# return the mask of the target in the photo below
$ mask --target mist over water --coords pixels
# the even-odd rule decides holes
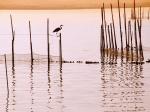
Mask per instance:
[[[79,64],[76,63],[72,64],[63,64],[61,68],[58,63],[51,63],[50,67],[50,71],[48,71],[47,63],[35,63],[31,66],[29,62],[15,62],[14,70],[12,70],[11,62],[9,60],[8,63],[9,95],[7,92],[6,78],[5,71],[5,66],[3,62],[0,62],[0,111],[3,112],[150,112],[150,90],[149,88],[150,84],[149,80],[150,80],[149,74],[150,70],[148,62],[142,65],[138,65],[127,63],[121,63],[120,59],[118,59],[116,64],[110,64],[106,63],[102,64],[87,64],[83,63]],[[100,51],[99,53],[100,45],[100,22],[101,24],[100,10],[65,10],[61,11],[57,10],[49,11],[32,11],[16,11],[18,10],[11,11],[7,10],[3,11],[1,9],[0,14],[0,54],[11,53],[11,32],[9,15],[12,14],[16,37],[15,42],[15,53],[20,54],[26,54],[30,53],[28,21],[29,19],[31,22],[32,36],[33,42],[33,52],[39,54],[43,54],[47,55],[47,47],[46,22],[48,17],[50,21],[50,37],[51,54],[57,56],[58,56],[58,37],[51,32],[62,24],[64,25],[62,32],[63,59],[68,60],[79,60],[83,61],[88,60],[100,61]],[[150,57],[149,48],[150,39],[148,38],[149,32],[150,21],[146,20],[143,20],[142,35],[144,50],[145,61]],[[120,42],[117,9],[114,10],[118,44]],[[110,10],[106,10],[106,15],[108,20],[111,20],[110,15]],[[128,13],[127,15],[129,20],[130,14],[130,9],[127,9]]]

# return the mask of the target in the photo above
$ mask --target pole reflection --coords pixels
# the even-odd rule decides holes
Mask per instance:
[[[12,104],[11,103],[12,106],[12,111],[16,111],[15,105],[16,107],[16,77],[15,70],[15,66],[13,66],[12,69],[12,92],[11,90],[12,96],[12,102],[11,100]]]
[[[101,67],[101,71],[102,77],[101,75],[102,86],[101,88],[103,93],[102,98],[102,104],[103,112],[145,112],[146,110],[144,106],[144,95],[145,91],[143,87],[144,87],[143,76],[143,66],[141,65],[132,64],[126,63],[127,64],[121,63],[120,65],[118,64],[107,64],[103,63]]]
[[[34,93],[33,90],[34,92],[34,87],[33,76],[34,70],[33,72],[34,68],[34,66],[35,65],[31,64],[30,69],[30,89],[31,99],[31,103],[30,112],[34,112],[33,106],[34,104],[34,98],[33,97]]]

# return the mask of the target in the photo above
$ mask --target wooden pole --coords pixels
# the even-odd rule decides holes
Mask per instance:
[[[129,46],[127,40],[128,42],[127,37],[127,31],[126,18],[126,6],[124,2],[124,21],[125,33],[126,46],[126,59],[128,55],[128,48]]]
[[[7,88],[8,96],[9,94],[9,85],[8,76],[7,67],[7,63],[6,54],[4,55],[5,59],[5,66],[6,72],[6,76]]]
[[[113,51],[114,53],[114,42],[113,35],[113,31],[112,24],[110,24],[111,36],[111,40],[112,44],[111,42]]]
[[[105,37],[106,43],[106,49],[108,49],[108,39],[107,36],[108,38],[107,33],[107,27],[106,29],[107,25],[105,12],[105,7],[103,2],[103,11],[104,23],[105,36],[106,38]]]
[[[31,28],[31,24],[29,20],[29,27],[30,39],[30,46],[31,58],[31,65],[33,65],[33,52],[32,41]]]
[[[114,18],[113,11],[112,4],[110,4],[111,8],[112,21],[113,27],[113,32],[114,30],[113,34],[114,33],[115,44],[115,48],[117,51],[117,47],[116,36],[116,32],[115,27]]]
[[[15,65],[14,64],[14,44],[15,36],[15,32],[13,27],[13,23],[12,16],[10,14],[11,25],[12,37],[12,69]]]
[[[136,26],[137,28],[136,21],[136,9],[135,8],[136,8],[135,4],[135,0],[134,0],[134,17],[135,15],[134,22],[134,31],[135,41],[136,53],[136,63],[138,60],[138,50],[137,37],[137,31],[136,33],[137,29]]]
[[[109,24],[108,26],[108,31],[109,43],[109,47],[110,51],[112,47],[111,43],[111,39],[110,30]]]
[[[47,48],[48,58],[47,56],[48,60],[48,69],[49,71],[50,63],[50,49],[49,36],[49,19],[47,19]]]
[[[141,37],[142,38],[141,30],[142,26],[142,22],[141,13],[141,6],[140,9],[140,19],[137,20],[138,25],[139,37],[139,47],[140,57],[140,61],[143,61],[144,59],[143,52],[142,41]]]
[[[61,32],[59,35],[59,60],[61,66],[62,64],[62,45]]]
[[[121,20],[120,5],[119,0],[118,1],[118,6],[119,18],[120,31],[121,44],[121,55],[123,55],[123,44],[122,33]]]
[[[105,50],[105,43],[104,30],[104,19],[103,6],[101,9],[101,17],[102,21],[101,30],[102,42],[102,50]]]

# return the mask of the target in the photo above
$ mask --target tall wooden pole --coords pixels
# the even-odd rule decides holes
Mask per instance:
[[[136,8],[135,4],[135,0],[134,0],[134,17],[135,15],[134,22],[134,31],[135,41],[136,53],[136,61],[138,61],[138,50],[137,37],[137,31],[136,33],[137,29],[136,26],[137,28],[136,21],[136,9],[135,8]]]
[[[110,29],[111,39],[112,45],[111,43],[112,47],[114,53],[114,42],[113,31],[112,24],[110,24]]]
[[[128,51],[128,46],[129,48],[128,44],[127,40],[128,42],[127,35],[127,31],[126,18],[126,6],[124,2],[124,21],[125,33],[126,46],[126,57],[128,53],[127,54]]]
[[[62,64],[62,43],[61,32],[59,35],[59,60],[61,66]]]
[[[105,36],[106,38],[105,37],[106,45],[106,49],[108,49],[108,40],[107,36],[108,38],[107,33],[107,25],[105,12],[105,6],[103,2],[103,11],[104,23]]]
[[[119,18],[120,31],[121,44],[121,57],[123,54],[123,45],[122,32],[121,22],[121,18],[120,5],[119,0],[118,1],[118,6]]]
[[[140,8],[140,19],[137,20],[139,33],[139,47],[140,57],[140,61],[143,61],[144,59],[143,52],[142,41],[141,37],[142,38],[141,30],[142,26],[142,22],[141,13],[141,6]]]
[[[115,50],[117,50],[117,46],[116,37],[116,32],[115,28],[114,17],[113,13],[112,4],[110,4],[111,8],[112,21],[113,29],[114,36],[115,42]]]
[[[109,43],[109,49],[111,50],[112,47],[111,40],[110,28],[108,24],[108,31]]]
[[[48,69],[49,71],[50,63],[50,49],[49,36],[49,19],[47,19],[47,47],[48,59]]]
[[[101,30],[102,42],[102,51],[104,51],[105,47],[105,43],[104,30],[104,17],[103,6],[101,9],[101,17],[102,21]]]
[[[33,52],[32,41],[31,28],[31,24],[29,20],[29,27],[30,39],[30,46],[31,58],[31,65],[33,65]]]
[[[10,14],[11,25],[12,37],[12,67],[13,69],[15,65],[14,64],[14,44],[15,36],[15,32],[13,27],[13,23],[12,16]]]

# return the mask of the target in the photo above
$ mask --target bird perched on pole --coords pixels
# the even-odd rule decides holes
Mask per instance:
[[[53,30],[53,33],[57,33],[56,34],[61,30],[63,25],[59,25],[61,26]]]

